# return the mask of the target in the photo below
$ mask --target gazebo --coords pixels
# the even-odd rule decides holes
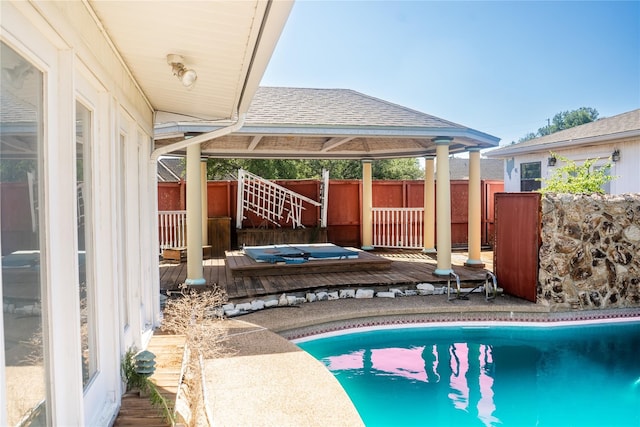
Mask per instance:
[[[483,267],[480,257],[481,246],[480,177],[480,150],[497,146],[499,138],[455,123],[351,90],[274,87],[259,87],[246,113],[240,113],[234,121],[216,122],[160,113],[156,116],[154,158],[170,153],[187,154],[187,241],[188,285],[204,284],[202,269],[202,228],[202,186],[206,178],[200,158],[321,159],[357,159],[363,162],[363,210],[362,249],[372,249],[372,224],[371,161],[379,159],[425,157],[424,252],[437,253],[437,268],[434,273],[439,276],[451,276],[451,227],[449,155],[467,151],[469,155],[469,255],[465,265]],[[438,239],[435,241],[436,222]]]

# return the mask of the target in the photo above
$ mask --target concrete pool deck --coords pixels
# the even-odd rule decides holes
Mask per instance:
[[[487,303],[482,294],[471,294],[469,300],[447,301],[446,295],[417,296],[397,298],[347,299],[309,303],[298,306],[279,307],[255,312],[226,321],[230,336],[228,344],[232,349],[232,355],[205,361],[207,404],[215,427],[244,425],[259,426],[351,426],[362,425],[359,415],[346,394],[332,374],[319,362],[288,340],[321,333],[355,327],[395,324],[485,320],[542,321],[575,320],[618,317],[640,317],[640,308],[622,310],[556,313],[550,313],[546,307],[505,295]]]

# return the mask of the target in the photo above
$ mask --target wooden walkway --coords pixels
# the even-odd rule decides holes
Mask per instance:
[[[181,380],[182,369],[185,346],[185,337],[180,335],[171,335],[155,333],[151,339],[147,349],[156,355],[156,370],[150,378],[158,388],[160,393],[174,406]],[[148,397],[140,397],[138,393],[131,392],[123,396],[119,413],[114,423],[114,427],[136,426],[163,427],[172,425],[164,419],[161,410],[153,406]]]
[[[321,288],[326,289],[341,287],[376,286],[408,286],[426,282],[437,284],[446,283],[447,279],[432,275],[437,264],[435,259],[419,251],[399,250],[394,251],[378,250],[367,252],[367,256],[374,255],[384,258],[388,265],[385,269],[372,269],[357,271],[325,271],[315,272],[316,267],[311,267],[308,272],[298,265],[292,274],[279,270],[277,275],[254,273],[234,274],[225,258],[216,258],[204,260],[204,277],[208,286],[216,286],[225,290],[229,300],[236,300],[289,292],[303,291]],[[485,269],[465,267],[466,253],[452,253],[453,269],[460,277],[462,283],[467,286],[476,284],[485,280],[487,270],[492,270],[492,252],[483,252],[483,260],[486,264]],[[187,269],[186,262],[180,263],[162,261],[160,267],[160,286],[162,290],[175,290],[186,281]],[[341,262],[352,262],[356,260],[347,260]]]

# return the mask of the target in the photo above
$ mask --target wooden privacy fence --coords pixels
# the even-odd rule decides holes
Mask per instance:
[[[373,199],[374,247],[421,248],[423,244],[424,180],[399,180],[395,181],[373,181],[372,186]],[[358,247],[362,246],[361,236],[362,202],[362,182],[358,180],[329,180],[329,188],[327,196],[326,225],[327,240],[338,245]],[[207,210],[209,218],[229,217],[231,224],[237,224],[237,182],[231,180],[207,182]],[[453,180],[451,184],[451,228],[452,246],[462,246],[467,244],[468,224],[468,180]],[[493,244],[493,198],[495,193],[503,191],[503,181],[483,181],[481,183],[481,244],[489,245]],[[167,183],[158,183],[158,211],[173,211],[186,209],[185,182]],[[321,200],[322,180],[276,180],[275,183],[311,199]],[[302,210],[300,224],[306,228],[321,228],[322,213],[319,207]],[[264,221],[250,212],[246,212],[242,222],[242,228],[247,229],[264,227]],[[231,230],[231,243],[234,248],[237,242],[236,227]],[[291,228],[283,219],[279,227],[272,224],[273,228]]]

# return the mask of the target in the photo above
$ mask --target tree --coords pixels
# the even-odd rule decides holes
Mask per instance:
[[[207,165],[208,179],[226,179],[236,174],[237,170],[241,168],[267,179],[320,179],[323,169],[329,170],[329,174],[332,179],[362,179],[362,163],[358,160],[323,160],[315,159],[311,160],[257,159],[209,159]],[[373,162],[372,175],[374,179],[389,179],[393,180],[408,179],[420,179],[423,173],[416,158],[406,158],[404,159],[395,159],[377,160]]]
[[[598,159],[587,159],[582,165],[578,165],[573,161],[551,152],[551,156],[556,158],[564,163],[564,165],[555,169],[551,177],[547,179],[541,178],[539,180],[544,182],[545,186],[537,191],[541,193],[570,193],[574,194],[595,193],[604,194],[603,185],[615,178],[608,174],[611,167],[611,160],[601,167],[597,168],[592,167]]]
[[[531,132],[520,138],[518,142],[522,142],[539,137],[547,135],[587,123],[595,121],[598,118],[599,114],[596,109],[588,107],[582,107],[575,110],[559,112],[555,115],[550,123],[546,126],[539,128],[535,134]]]

